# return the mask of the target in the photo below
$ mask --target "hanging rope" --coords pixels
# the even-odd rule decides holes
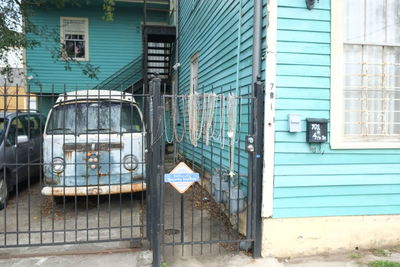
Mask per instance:
[[[232,178],[234,175],[234,171],[235,141],[236,132],[237,110],[237,98],[233,94],[229,94],[227,97],[227,105],[228,125],[227,134],[229,139],[230,149],[230,167],[229,174]]]
[[[197,93],[193,93],[188,96],[188,107],[189,127],[189,139],[192,145],[196,147],[197,146],[198,134],[198,99],[199,97]]]
[[[182,142],[185,136],[186,128],[186,121],[185,110],[185,106],[186,100],[185,102],[186,97],[184,96],[174,96],[173,99],[172,109],[173,115],[173,133],[175,137],[175,141],[179,143]],[[179,103],[178,99],[181,98],[182,100],[182,117],[183,121],[182,132],[181,138],[178,137],[177,128],[177,120],[179,117],[179,111],[178,113],[179,107]]]
[[[215,104],[217,95],[214,93],[212,93],[207,95],[207,104],[206,117],[204,131],[203,140],[208,147],[209,144],[211,131],[211,127],[213,124],[214,118]]]
[[[169,140],[168,135],[168,127],[166,126],[170,125],[171,127],[171,116],[169,118],[167,124],[167,118],[166,114],[167,106],[166,100],[167,96],[165,95],[162,96],[163,100],[164,110],[163,108],[164,123],[165,139],[166,143],[171,144],[173,143],[174,137],[174,133],[173,129],[170,129],[171,134],[171,138]],[[171,110],[172,110],[172,105],[170,106]],[[171,115],[174,116],[172,111],[172,113]],[[172,127],[174,127],[173,125]]]

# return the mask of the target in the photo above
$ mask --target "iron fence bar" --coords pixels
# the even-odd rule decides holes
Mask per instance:
[[[17,235],[16,240],[17,246],[19,243],[18,233],[19,229],[19,168],[20,164],[18,164],[16,170],[16,186],[15,190],[16,198],[16,221]],[[18,150],[18,134],[19,126],[18,128],[19,121],[20,119],[18,115],[19,113],[18,109],[16,112],[16,134],[14,142],[16,145]],[[16,154],[16,159],[15,159],[17,163],[19,162],[18,151],[16,151],[15,156]],[[16,99],[16,104],[17,108],[19,106],[18,97]],[[16,91],[17,96],[18,94],[18,86],[17,84]]]
[[[210,195],[213,196],[213,192],[214,174],[213,176],[214,168],[214,159],[213,161],[214,153],[214,140],[211,139],[210,141],[211,161],[210,168],[211,172],[210,181]],[[213,240],[212,233],[212,216],[210,216],[209,224],[210,224],[210,238],[211,242]],[[211,126],[211,133],[214,133],[214,123],[212,123]],[[211,86],[211,93],[214,94],[214,86]],[[212,251],[212,243],[210,243],[210,254]]]
[[[237,243],[245,241],[250,242],[254,242],[254,239],[244,239],[236,240],[223,239],[219,240],[201,241],[197,241],[189,242],[191,241],[185,242],[183,242],[182,245],[197,245],[214,244],[233,243]],[[163,244],[167,246],[171,246],[174,244],[170,242],[166,243]]]
[[[135,228],[143,226],[141,224],[137,224],[138,225],[113,226],[111,227],[103,227],[97,228],[99,227],[82,228],[66,229],[65,231],[69,232],[76,231],[81,231],[79,232],[86,231],[95,231],[99,229],[102,230],[114,229],[118,229],[119,230],[121,228],[125,229],[126,228]],[[55,231],[49,230],[42,230],[44,231],[37,230],[23,231],[15,232],[17,231],[9,232],[0,232],[0,234],[5,234],[3,233],[12,234],[29,234],[29,232],[32,233],[53,233],[51,232],[57,233],[61,233],[65,230],[63,229],[59,229],[61,230],[53,230]]]
[[[162,177],[163,173],[163,138],[163,124],[159,122],[163,112],[163,108],[161,100],[161,79],[157,77],[151,80],[150,85],[150,90],[152,94],[153,103],[152,104],[153,109],[152,120],[153,131],[152,129],[153,142],[149,145],[152,152],[152,157],[151,161],[157,171],[152,171],[152,176],[150,177],[151,199],[151,210],[152,214],[151,223],[151,245],[153,252],[153,267],[159,267],[161,264],[161,248],[162,236],[161,230],[163,229],[162,224],[162,206],[161,204],[163,193]]]
[[[253,126],[255,137],[255,150],[253,154],[253,175],[252,192],[253,190],[252,205],[253,209],[252,213],[252,227],[253,232],[252,237],[254,238],[253,249],[253,257],[257,258],[261,257],[261,208],[262,186],[262,179],[263,157],[263,131],[264,97],[263,84],[259,78],[258,80],[254,85],[254,94],[256,103],[253,107],[254,124]]]
[[[3,208],[5,209],[4,214],[5,212],[4,219],[4,230],[5,228],[4,246],[7,246],[7,211],[8,199],[6,198],[4,202]],[[3,117],[6,118],[7,104],[7,82],[5,79],[4,88],[4,112]],[[3,167],[3,171],[2,175],[7,185],[7,181],[11,179],[8,177],[7,176],[7,161],[6,163]],[[4,148],[3,153],[3,158],[6,159],[6,151]]]
[[[27,247],[35,247],[44,246],[63,245],[71,245],[84,244],[88,244],[99,243],[99,241],[98,240],[82,240],[84,241],[73,242],[67,241],[69,242],[61,242],[41,243],[33,243],[29,245],[28,244],[12,245],[7,245],[6,247],[0,246],[0,248],[8,248]],[[134,239],[128,238],[124,238],[122,239],[118,239],[106,240],[108,239],[102,240],[100,242],[103,243],[107,243],[125,241],[140,241],[140,238],[132,238]]]
[[[238,103],[238,115],[239,113],[238,120],[239,128],[237,131],[239,138],[238,136],[237,153],[238,160],[237,175],[238,182],[237,184],[238,188],[237,193],[237,200],[236,204],[237,212],[236,217],[237,215],[237,223],[236,227],[237,227],[239,234],[240,232],[240,223],[239,210],[239,206],[240,198],[239,200],[240,194],[240,183],[241,157],[241,126],[240,128],[242,117],[241,118],[242,103],[241,99],[239,96]],[[239,91],[239,95],[240,97],[241,88],[237,88],[238,93]],[[238,246],[238,251],[240,248],[240,246]]]

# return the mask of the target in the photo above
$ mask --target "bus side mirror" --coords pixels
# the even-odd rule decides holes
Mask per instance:
[[[19,144],[27,143],[29,140],[28,136],[24,135],[19,135],[18,137],[17,135],[16,146]]]

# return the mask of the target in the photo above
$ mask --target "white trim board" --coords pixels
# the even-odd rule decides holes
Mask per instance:
[[[267,18],[268,18],[266,35],[267,45],[265,85],[264,129],[264,156],[263,171],[262,208],[261,217],[272,217],[273,209],[274,176],[275,136],[275,103],[276,73],[277,61],[276,57],[277,45],[277,31],[278,5],[277,0],[270,0],[268,4]]]

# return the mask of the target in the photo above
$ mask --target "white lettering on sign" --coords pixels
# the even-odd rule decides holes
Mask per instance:
[[[312,130],[316,130],[320,131],[320,124],[311,124],[311,128]]]
[[[187,191],[194,183],[199,181],[199,173],[196,173],[189,167],[183,162],[181,162],[168,174],[164,174],[164,181],[165,183],[169,183],[181,194]]]

